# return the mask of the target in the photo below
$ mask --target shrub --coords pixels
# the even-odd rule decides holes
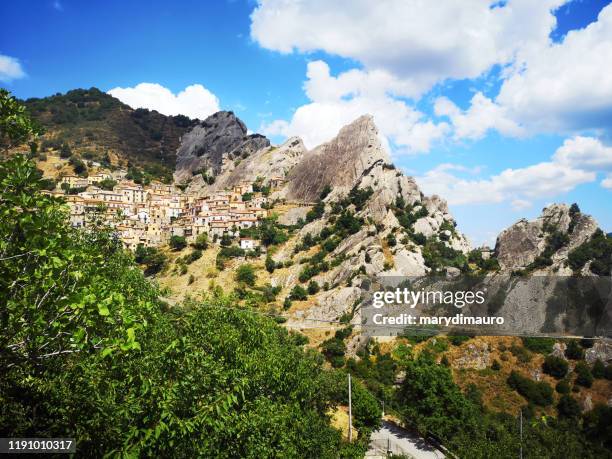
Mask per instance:
[[[571,389],[569,383],[567,379],[561,379],[556,385],[555,390],[560,394],[569,394]]]
[[[307,293],[305,289],[299,285],[295,285],[297,286],[294,286],[290,293],[290,297],[289,295],[290,300],[302,301],[307,299]]]
[[[592,373],[593,377],[597,379],[601,379],[605,377],[605,374],[606,368],[603,362],[599,359],[597,359],[594,364],[593,366]]]
[[[553,391],[551,386],[545,382],[536,382],[519,374],[519,373],[513,370],[507,380],[508,385],[528,400],[528,401],[540,406],[546,406],[551,404],[553,400]]]
[[[321,350],[323,354],[331,364],[333,367],[338,368],[343,366],[345,362],[344,356],[346,351],[346,346],[344,342],[340,339],[335,337],[324,341],[321,345]]]
[[[185,237],[181,236],[174,235],[170,237],[169,243],[170,247],[174,250],[177,251],[181,250],[186,247],[187,243]]]
[[[493,370],[498,371],[501,369],[501,366],[498,360],[494,360],[491,367]]]
[[[555,340],[551,338],[529,337],[523,337],[522,340],[524,347],[530,351],[546,355],[552,353]]]
[[[578,418],[581,413],[581,409],[577,401],[571,396],[566,394],[561,397],[557,405],[559,416],[569,418]]]
[[[470,336],[460,335],[449,335],[448,338],[451,344],[457,346],[461,345],[462,343],[467,341],[471,338]]]
[[[577,340],[571,340],[567,343],[567,347],[565,351],[565,356],[569,359],[575,360],[579,360],[583,359],[584,355],[584,351],[579,344]]]
[[[511,353],[517,358],[519,362],[524,363],[531,361],[532,356],[530,352],[526,349],[523,347],[515,345],[512,345],[510,349]]]
[[[246,263],[248,264],[242,264],[238,269],[236,273],[236,280],[247,285],[252,286],[255,284],[256,276],[253,265]]]
[[[145,275],[153,275],[159,273],[164,267],[167,260],[165,255],[156,248],[152,247],[146,247],[139,243],[135,251],[135,259],[136,263],[146,266],[144,271]]]
[[[60,158],[67,159],[71,157],[72,156],[72,152],[70,147],[67,143],[63,143],[60,150]]]
[[[200,250],[206,250],[208,247],[208,234],[206,233],[202,233],[197,236],[197,237],[194,243],[193,242],[193,247]]]
[[[588,388],[592,386],[593,380],[593,376],[589,367],[585,362],[581,361],[576,364],[576,366],[574,370],[576,374],[576,384],[583,386]]]
[[[308,293],[309,295],[313,295],[319,292],[320,288],[318,283],[315,281],[313,280],[312,279],[308,285]]]
[[[548,355],[545,359],[542,367],[544,372],[558,379],[565,377],[568,371],[568,364],[566,360],[560,357],[557,357],[552,355]]]
[[[266,270],[270,273],[273,273],[276,267],[277,267],[276,264],[270,255],[268,254],[266,257],[265,262],[265,266]]]
[[[199,259],[202,257],[202,252],[200,249],[196,249],[191,252],[191,253],[186,256],[185,256],[184,260],[186,264],[190,264]]]

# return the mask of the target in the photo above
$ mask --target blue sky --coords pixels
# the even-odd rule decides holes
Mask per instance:
[[[536,3],[519,0],[498,3],[474,0],[431,8],[402,0],[334,2],[316,0],[293,3],[279,0],[96,2],[38,0],[0,3],[5,26],[0,32],[0,84],[21,98],[40,97],[80,87],[97,87],[121,97],[128,104],[203,116],[218,108],[236,111],[252,131],[262,131],[279,143],[288,135],[301,135],[310,148],[332,136],[338,128],[363,112],[371,112],[396,163],[415,177],[427,193],[437,192],[447,199],[461,229],[476,243],[491,243],[495,234],[522,217],[534,218],[550,202],[578,202],[584,211],[593,215],[606,231],[612,231],[612,139],[612,82],[612,9],[611,2],[547,0]]]

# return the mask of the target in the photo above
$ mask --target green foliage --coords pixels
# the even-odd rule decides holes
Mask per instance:
[[[570,252],[568,256],[568,262],[570,267],[576,272],[582,269],[587,262],[592,260],[590,267],[590,271],[595,274],[603,276],[609,276],[612,268],[612,238],[598,229],[589,240],[585,242]]]
[[[569,394],[571,389],[569,383],[567,379],[562,379],[556,384],[555,389],[559,394]]]
[[[209,242],[208,239],[208,234],[206,233],[202,233],[197,236],[197,237],[194,243],[192,244],[194,248],[201,250],[206,250],[208,247]]]
[[[70,147],[67,143],[63,143],[60,150],[60,155],[59,153],[60,158],[67,159],[71,157],[72,155],[72,151]]]
[[[269,253],[266,257],[265,262],[265,267],[266,269],[269,273],[273,273],[276,267],[276,263],[275,262],[270,255]]]
[[[443,242],[430,237],[425,244],[422,251],[423,256],[426,266],[430,267],[434,273],[442,271],[446,267],[455,267],[461,269],[466,269],[467,259],[462,253],[449,247]]]
[[[519,374],[519,373],[513,370],[507,380],[508,385],[524,397],[530,402],[540,406],[546,406],[551,404],[553,400],[553,389],[547,382],[536,382]]]
[[[525,348],[524,347],[513,344],[510,349],[510,352],[517,358],[519,362],[523,363],[527,363],[531,361],[532,357],[531,353]]]
[[[332,190],[331,186],[328,184],[329,185],[325,185],[321,193],[319,198],[320,200],[324,200],[329,194]]]
[[[306,217],[306,222],[311,222],[315,220],[319,219],[323,216],[325,208],[325,207],[324,203],[320,200],[319,200],[312,209],[307,212]]]
[[[38,135],[42,134],[42,128],[40,127],[27,116],[25,107],[16,99],[6,89],[0,88],[0,149],[6,150],[34,140]]]
[[[574,371],[576,374],[576,381],[575,379],[576,384],[580,385],[587,388],[591,387],[594,379],[590,369],[588,365],[583,361],[579,361],[576,365]]]
[[[569,418],[578,418],[581,413],[581,409],[577,401],[571,396],[566,394],[561,397],[557,405],[559,416]]]
[[[263,245],[267,247],[272,245],[276,245],[284,243],[288,240],[288,236],[285,231],[278,226],[274,218],[267,218],[262,220],[261,224],[259,228],[260,238]]]
[[[541,354],[546,355],[552,353],[555,342],[554,338],[536,337],[522,337],[521,339],[524,347],[530,351]]]
[[[100,188],[105,190],[112,191],[117,184],[115,180],[107,178],[99,182],[98,185]]]
[[[567,346],[565,351],[565,355],[568,359],[575,360],[580,360],[584,358],[584,351],[579,344],[578,340],[571,340],[567,342]]]
[[[377,399],[370,393],[364,385],[352,378],[352,402],[354,417],[354,426],[358,429],[360,433],[363,433],[364,428],[374,430],[380,427],[381,423],[381,406]]]
[[[202,251],[199,249],[194,249],[192,252],[184,257],[184,261],[186,264],[190,264],[199,259],[202,257]]]
[[[601,379],[605,378],[606,368],[606,367],[603,362],[599,359],[597,359],[594,363],[593,367],[592,372],[593,377],[597,379]]]
[[[313,280],[312,279],[308,285],[308,286],[307,290],[309,295],[313,295],[319,292],[320,291],[320,287],[318,283],[315,281]]]
[[[170,237],[169,244],[172,249],[172,250],[179,251],[183,249],[187,246],[187,243],[185,237],[176,235],[174,235]]]
[[[346,351],[346,346],[343,340],[336,337],[334,337],[324,341],[321,345],[321,351],[322,353],[334,368],[339,368],[343,366],[345,362],[344,356]]]
[[[256,276],[254,268],[252,265],[247,263],[248,264],[243,264],[239,266],[236,272],[236,280],[249,286],[254,286],[256,281]]]
[[[306,300],[308,295],[307,292],[304,288],[299,285],[295,285],[292,289],[289,296],[290,300],[297,301],[301,301]]]
[[[69,160],[69,164],[72,166],[74,171],[77,175],[86,177],[87,175],[87,167],[83,161],[78,158],[74,157],[76,156],[71,156]]]
[[[153,275],[158,273],[165,267],[167,260],[166,256],[158,249],[154,247],[146,247],[140,243],[135,250],[135,260],[137,263],[145,266],[145,275]]]
[[[373,188],[369,187],[362,189],[356,188],[358,187],[353,187],[349,193],[348,198],[347,197],[348,202],[342,204],[344,207],[351,204],[355,206],[356,213],[357,212],[361,211],[369,198],[373,195]]]
[[[452,438],[457,431],[469,432],[475,429],[477,407],[463,395],[459,388],[453,382],[450,368],[438,365],[426,356],[422,356],[407,363],[406,370],[406,377],[398,395],[401,405],[402,417],[410,422],[414,422],[420,432],[425,433],[432,432],[443,438]]]
[[[40,176],[33,164],[21,156],[16,156],[0,165],[0,217],[0,296],[3,300],[3,331],[0,340],[0,358],[4,369],[8,365],[15,368],[13,376],[21,378],[61,355],[93,352],[97,349],[126,350],[138,348],[136,338],[155,302],[156,290],[147,284],[139,271],[130,269],[130,257],[109,229],[94,227],[87,231],[79,231],[68,226],[66,208],[60,200],[40,193]]]
[[[543,366],[543,372],[552,376],[557,379],[560,379],[565,377],[568,371],[568,364],[566,360],[560,357],[552,355],[548,355],[545,359]]]

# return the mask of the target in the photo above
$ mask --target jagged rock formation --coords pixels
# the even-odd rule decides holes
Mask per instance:
[[[381,148],[376,127],[370,115],[365,115],[341,129],[338,135],[334,139],[315,148],[291,171],[287,178],[289,182],[287,193],[289,199],[308,201],[315,201],[326,186],[330,186],[335,194],[347,193],[355,184],[357,180],[377,165],[390,164],[390,159],[387,153]]]
[[[251,154],[270,145],[269,139],[259,134],[247,135],[247,129],[244,123],[232,112],[220,111],[208,117],[183,136],[180,146],[177,151],[176,171],[174,176],[176,182],[184,182],[190,179],[194,174],[203,171],[211,176],[215,176],[221,173],[225,160],[233,160],[247,157]]]
[[[583,243],[590,238],[598,227],[597,223],[591,216],[576,212],[571,212],[570,207],[564,204],[553,204],[543,210],[542,215],[533,221],[521,220],[504,231],[498,236],[495,249],[495,255],[503,269],[518,269],[527,267],[546,251],[551,236],[555,233],[567,236],[568,241],[559,248],[554,250],[551,258],[557,268],[566,258],[570,251]]]
[[[218,176],[211,189],[222,189],[230,187],[244,181],[253,182],[260,178],[265,184],[274,179],[280,179],[285,180],[287,175],[302,159],[306,151],[306,149],[301,139],[296,137],[292,137],[287,140],[281,145],[277,147],[264,147],[242,160],[235,166],[233,162],[229,163],[224,173]]]

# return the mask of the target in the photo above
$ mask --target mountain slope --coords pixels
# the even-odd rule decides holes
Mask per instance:
[[[66,93],[43,98],[31,98],[24,102],[32,117],[46,129],[43,145],[52,148],[58,148],[65,142],[77,153],[89,152],[93,159],[102,159],[107,152],[115,154],[119,159],[141,167],[147,167],[161,174],[167,175],[174,170],[180,138],[196,123],[185,116],[167,116],[154,111],[139,109],[134,110],[117,99],[95,88],[73,90]]]

